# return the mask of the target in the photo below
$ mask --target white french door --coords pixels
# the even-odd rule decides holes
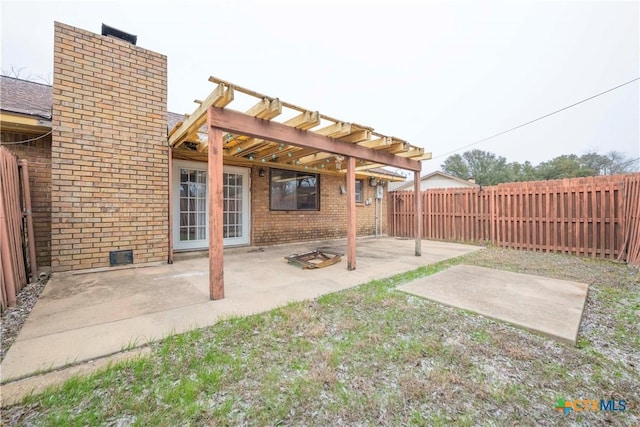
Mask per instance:
[[[178,160],[173,160],[173,199],[174,213],[173,220],[174,250],[203,249],[208,247],[208,210],[209,200],[207,184],[207,163]],[[249,169],[229,166],[224,166],[223,175],[223,240],[225,246],[244,245],[249,243],[249,214],[250,210],[249,183]]]

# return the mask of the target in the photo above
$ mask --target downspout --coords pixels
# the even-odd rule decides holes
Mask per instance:
[[[378,223],[379,219],[378,214],[378,200],[375,194],[374,193],[374,198],[375,202],[374,206],[375,218],[375,237],[377,238],[379,237],[378,232]]]
[[[168,264],[173,264],[173,160],[172,149],[170,145],[168,148],[168,260]]]

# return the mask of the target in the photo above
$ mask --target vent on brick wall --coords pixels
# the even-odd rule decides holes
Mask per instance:
[[[133,264],[133,254],[132,250],[120,250],[116,251],[110,251],[109,256],[110,254],[110,266],[115,266],[122,265]]]
[[[136,46],[137,40],[137,36],[125,32],[115,28],[109,26],[102,23],[102,36],[110,36],[121,39],[130,43]]]

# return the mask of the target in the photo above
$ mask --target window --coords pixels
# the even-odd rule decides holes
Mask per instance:
[[[362,193],[363,189],[363,180],[358,179],[356,180],[355,181],[355,199],[356,203],[362,203],[363,201]]]
[[[319,194],[319,175],[309,173],[276,169],[270,169],[270,210],[319,210],[320,203]]]

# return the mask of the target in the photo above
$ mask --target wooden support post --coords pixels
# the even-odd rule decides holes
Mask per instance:
[[[173,161],[172,148],[168,146],[168,264],[173,264]]]
[[[211,108],[209,108],[207,116],[208,130],[208,174],[207,178],[209,195],[209,268],[210,300],[224,299],[223,229],[223,187],[222,183],[223,173],[223,131],[215,127],[212,119]]]
[[[415,256],[421,256],[421,245],[422,223],[422,218],[421,199],[422,195],[420,190],[421,186],[420,177],[420,171],[414,171],[414,190],[415,212]]]
[[[28,161],[23,159],[19,161],[20,169],[21,169],[22,181],[23,195],[25,203],[25,214],[27,221],[27,233],[29,249],[30,261],[31,283],[35,283],[38,279],[38,271],[36,258],[35,237],[33,225],[33,221],[30,189],[28,169]]]
[[[350,271],[356,269],[356,217],[355,194],[355,158],[350,155],[347,159],[347,169],[346,180],[347,190],[346,194],[347,198],[347,266]]]

